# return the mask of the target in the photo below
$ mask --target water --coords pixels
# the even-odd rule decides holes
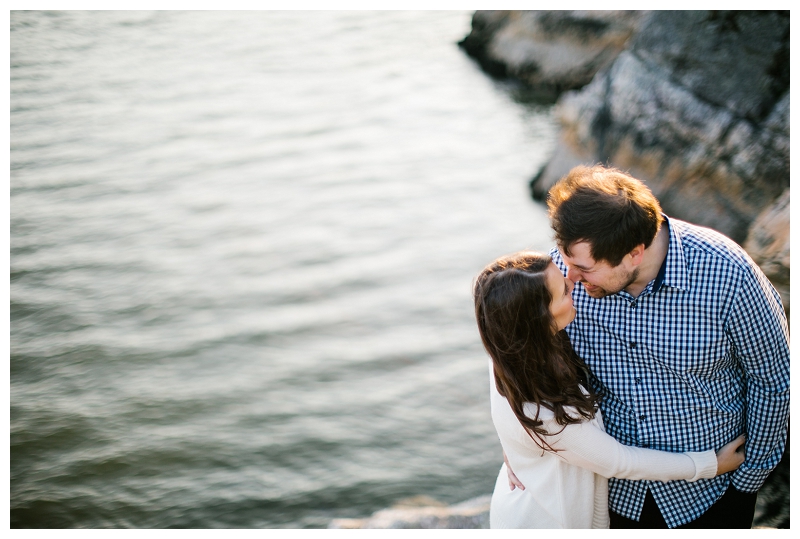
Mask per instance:
[[[551,242],[544,208],[529,200],[527,180],[549,156],[557,130],[549,107],[536,105],[486,77],[455,45],[469,30],[470,12],[111,12],[11,12],[10,354],[11,527],[325,527],[331,518],[365,516],[404,497],[425,493],[450,504],[490,492],[502,457],[489,415],[487,362],[474,327],[470,294],[472,276],[493,257],[525,247],[547,249]]]

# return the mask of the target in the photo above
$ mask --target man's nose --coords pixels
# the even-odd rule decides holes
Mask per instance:
[[[575,269],[571,267],[568,267],[567,272],[567,278],[573,282],[573,283],[578,282],[581,276],[581,273]]]

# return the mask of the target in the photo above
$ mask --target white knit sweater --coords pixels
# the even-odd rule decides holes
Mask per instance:
[[[716,476],[717,464],[715,452],[711,450],[698,453],[671,453],[622,445],[605,432],[599,411],[593,420],[567,426],[561,433],[548,438],[548,443],[559,451],[555,454],[544,451],[531,439],[514,414],[506,399],[499,394],[492,374],[490,378],[492,419],[509,463],[526,490],[509,490],[505,463],[500,470],[491,503],[490,528],[609,528],[607,477],[665,481],[685,479],[689,481]],[[556,423],[552,412],[542,407],[539,416],[548,432],[557,432],[563,428]],[[535,418],[536,405],[525,404],[525,414]]]

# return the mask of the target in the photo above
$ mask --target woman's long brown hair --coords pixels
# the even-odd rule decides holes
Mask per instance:
[[[492,360],[497,391],[506,398],[519,421],[538,445],[544,449],[554,451],[543,437],[549,434],[542,426],[538,410],[541,406],[552,411],[558,424],[564,426],[594,417],[598,399],[585,379],[586,366],[573,350],[565,331],[559,331],[549,309],[552,297],[547,287],[545,270],[552,261],[548,255],[531,251],[524,251],[497,259],[486,267],[477,277],[474,288],[475,311],[481,339]],[[532,418],[525,415],[523,407],[526,402],[537,405],[536,416]],[[579,383],[587,389],[588,395],[581,391]]]

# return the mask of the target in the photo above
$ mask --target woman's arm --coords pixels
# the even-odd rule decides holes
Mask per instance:
[[[586,421],[561,427],[548,409],[541,409],[539,414],[545,429],[552,434],[548,440],[552,447],[561,450],[556,454],[571,464],[585,468],[608,478],[646,479],[662,481],[681,480],[694,481],[701,478],[711,478],[737,469],[744,461],[744,437],[740,436],[719,450],[716,455],[711,450],[699,453],[680,453],[660,451],[623,445],[606,433],[597,421]],[[541,454],[543,450],[531,437],[518,421],[504,398],[497,393],[495,386],[491,383],[492,415],[504,446],[509,445],[513,452]],[[504,450],[510,490],[526,488],[515,474]],[[536,417],[536,410],[526,408],[526,414]]]
[[[627,456],[630,462],[620,464],[620,459],[624,460],[626,456],[597,457],[597,451],[587,448],[586,444],[596,434],[590,429],[580,429],[589,433],[589,440],[578,440],[576,445],[572,445],[576,438],[581,438],[581,433],[572,434],[573,429],[570,424],[566,442],[569,447],[558,453],[569,463],[586,468],[605,477],[618,477],[626,479],[651,479],[661,481],[666,480],[654,475],[658,470],[643,470],[641,478],[627,475],[618,475],[637,471],[639,466],[650,463],[657,467],[668,461],[672,461],[670,465],[674,467],[676,462],[679,467],[665,473],[684,473],[683,469],[687,463],[686,457],[691,459],[694,472],[691,478],[683,477],[675,477],[671,479],[686,479],[690,481],[712,477],[711,470],[710,451],[703,453],[672,453],[622,445],[600,429],[593,427],[612,441],[602,440],[603,436],[598,436],[600,443],[598,450],[604,446],[611,446],[611,451],[619,451],[633,454]],[[715,454],[715,463],[716,476],[736,470],[744,461],[744,446],[745,438],[743,434],[723,447]],[[508,486],[511,491],[517,488],[525,491],[525,486],[514,473],[504,450],[503,457],[508,475]],[[674,456],[681,457],[679,462],[675,461]],[[687,466],[685,473],[690,472]],[[698,460],[696,455],[702,455]],[[699,475],[696,471],[701,468]],[[637,459],[644,462],[637,463]]]
[[[561,432],[552,437],[552,447],[558,450],[557,455],[574,465],[582,467],[608,478],[613,477],[637,480],[645,479],[662,481],[679,480],[695,481],[703,478],[707,478],[736,469],[742,463],[744,455],[735,451],[744,442],[743,438],[735,440],[720,450],[720,459],[713,451],[678,453],[660,451],[623,445],[590,421],[566,426]],[[562,427],[550,419],[546,427],[550,432],[556,432]]]

